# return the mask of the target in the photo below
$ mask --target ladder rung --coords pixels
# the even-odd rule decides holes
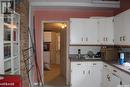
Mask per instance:
[[[34,56],[29,56],[28,58],[24,59],[24,63],[25,62],[32,58]]]
[[[31,63],[25,63],[25,67],[29,67],[31,64],[33,67],[33,64]]]
[[[27,51],[32,48],[34,47],[30,47],[30,48],[25,49],[22,51]]]
[[[33,64],[30,69],[29,68],[28,73],[34,66]]]

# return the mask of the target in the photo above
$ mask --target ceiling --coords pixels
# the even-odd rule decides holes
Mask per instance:
[[[73,7],[71,6],[76,7],[98,7],[113,8],[119,8],[120,7],[120,3],[119,0],[30,0],[31,6],[33,7],[37,6],[35,7],[40,6],[38,7],[45,6],[66,6]]]
[[[50,23],[44,23],[43,27],[44,25],[44,30],[47,31],[60,31],[62,29],[66,29],[67,25],[66,27],[67,23],[65,22],[54,22]]]

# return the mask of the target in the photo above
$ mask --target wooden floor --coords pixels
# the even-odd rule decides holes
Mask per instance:
[[[49,70],[44,70],[44,80],[45,84],[49,83],[50,82],[56,78],[60,75],[60,66],[57,64],[49,66],[52,68]]]
[[[60,74],[60,66],[55,64],[56,65],[51,65],[51,70],[49,71],[50,70],[46,71],[48,70],[44,71],[44,80],[45,86],[43,87],[70,87],[65,85],[65,80]],[[37,87],[39,86],[35,86],[33,87]]]
[[[65,85],[65,80],[60,74],[60,65],[58,65],[54,64],[56,65],[51,65],[51,70],[45,71],[44,72],[44,82],[46,86],[44,87],[68,87],[66,86]]]

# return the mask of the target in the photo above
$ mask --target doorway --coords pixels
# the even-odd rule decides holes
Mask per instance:
[[[43,75],[44,80],[44,84],[48,86],[54,86],[58,87],[58,86],[62,87],[63,86],[65,87],[66,83],[66,76],[67,78],[66,74],[67,70],[66,64],[67,66],[67,22],[43,22],[43,45],[44,49],[43,54],[43,64],[44,70],[43,68],[44,77]]]

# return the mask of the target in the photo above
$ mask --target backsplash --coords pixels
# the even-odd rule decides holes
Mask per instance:
[[[70,46],[69,50],[69,54],[78,54],[78,49],[82,50],[81,51],[81,54],[87,54],[88,51],[91,51],[95,54],[100,51],[100,48],[102,47],[98,46]]]
[[[95,55],[98,51],[99,53],[101,49],[101,46],[70,46],[69,49],[69,54],[78,54],[78,49],[80,49],[82,55],[83,54],[87,54],[89,50],[90,51],[92,51]],[[118,50],[119,54],[121,52],[125,52],[125,61],[130,63],[130,48],[119,48],[119,52]],[[118,56],[118,58],[119,58],[119,57]]]

